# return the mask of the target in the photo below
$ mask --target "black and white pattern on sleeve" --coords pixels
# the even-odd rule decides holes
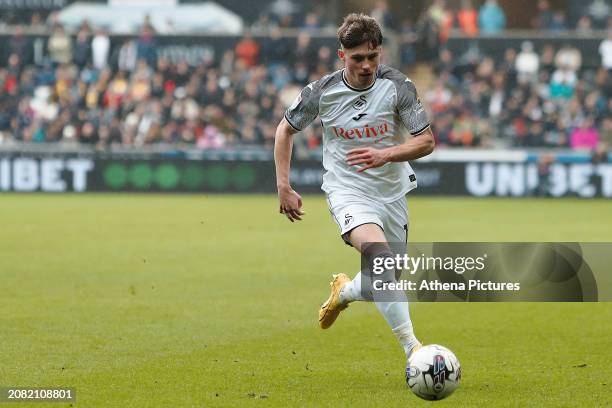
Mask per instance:
[[[398,112],[404,124],[411,134],[418,135],[428,128],[430,124],[425,110],[419,98],[414,85],[407,77],[398,89]]]
[[[311,83],[302,90],[285,113],[285,118],[289,123],[293,127],[297,130],[302,130],[308,126],[319,114],[319,104],[321,96],[325,90],[342,80],[341,73],[341,69],[331,74],[325,76],[319,80]]]
[[[297,130],[301,130],[305,128],[315,119],[318,114],[318,101],[313,101],[313,92],[314,82],[302,89],[302,90],[285,113],[285,117],[289,124]]]

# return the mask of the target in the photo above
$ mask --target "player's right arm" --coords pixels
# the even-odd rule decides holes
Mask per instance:
[[[279,210],[281,214],[285,214],[290,221],[301,220],[301,215],[305,214],[301,211],[302,201],[300,195],[292,189],[289,182],[290,164],[293,141],[293,135],[298,132],[287,122],[286,118],[283,117],[276,130],[274,152],[276,172],[277,187],[279,199]]]
[[[277,128],[275,138],[275,146],[274,151],[276,171],[278,195],[279,195],[280,213],[285,214],[290,221],[301,220],[301,216],[305,214],[301,211],[302,201],[298,193],[291,188],[289,181],[290,163],[293,141],[293,135],[306,127],[318,116],[319,110],[319,99],[320,93],[314,90],[320,88],[314,82],[305,87],[295,99],[291,105],[286,111],[284,116]]]

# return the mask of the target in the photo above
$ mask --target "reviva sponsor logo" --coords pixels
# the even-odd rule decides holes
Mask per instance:
[[[373,138],[378,136],[383,135],[388,131],[388,126],[387,122],[382,124],[373,126],[366,125],[362,127],[349,129],[345,129],[341,127],[332,127],[332,128],[337,138],[352,139]]]

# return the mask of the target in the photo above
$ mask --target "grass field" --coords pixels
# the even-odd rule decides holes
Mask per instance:
[[[351,275],[359,269],[359,256],[340,241],[322,196],[305,197],[306,220],[292,225],[278,214],[275,196],[43,195],[0,195],[0,200],[0,317],[0,386],[41,386],[76,387],[78,407],[200,407],[221,406],[252,407],[416,407],[432,405],[416,398],[404,387],[404,353],[372,304],[353,304],[329,331],[319,330],[316,309],[327,296],[330,273],[345,271]],[[413,303],[411,311],[417,335],[425,342],[445,344],[457,354],[463,366],[463,384],[450,399],[433,403],[437,406],[482,407],[612,407],[612,367],[610,363],[612,331],[612,303],[579,304],[539,303]],[[410,200],[411,241],[612,241],[612,214],[610,201],[416,198]],[[34,407],[58,407],[69,405],[34,403]]]

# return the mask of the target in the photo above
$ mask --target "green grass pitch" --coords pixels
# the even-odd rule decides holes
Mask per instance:
[[[612,303],[579,304],[505,303],[490,304],[432,303],[412,304],[411,311],[417,335],[425,342],[445,344],[456,353],[463,366],[462,386],[448,400],[432,403],[419,400],[404,386],[404,354],[373,304],[353,304],[328,332],[318,329],[317,309],[327,296],[330,274],[339,272],[356,273],[360,261],[355,251],[341,243],[322,196],[304,196],[306,215],[304,222],[292,224],[279,215],[275,196],[139,195],[1,195],[0,200],[0,317],[0,385],[77,387],[77,407],[422,407],[429,405],[463,407],[612,407],[612,367],[610,363],[612,331]],[[612,214],[610,201],[429,198],[410,198],[411,241],[612,241]],[[33,407],[61,407],[69,404],[32,403]]]

